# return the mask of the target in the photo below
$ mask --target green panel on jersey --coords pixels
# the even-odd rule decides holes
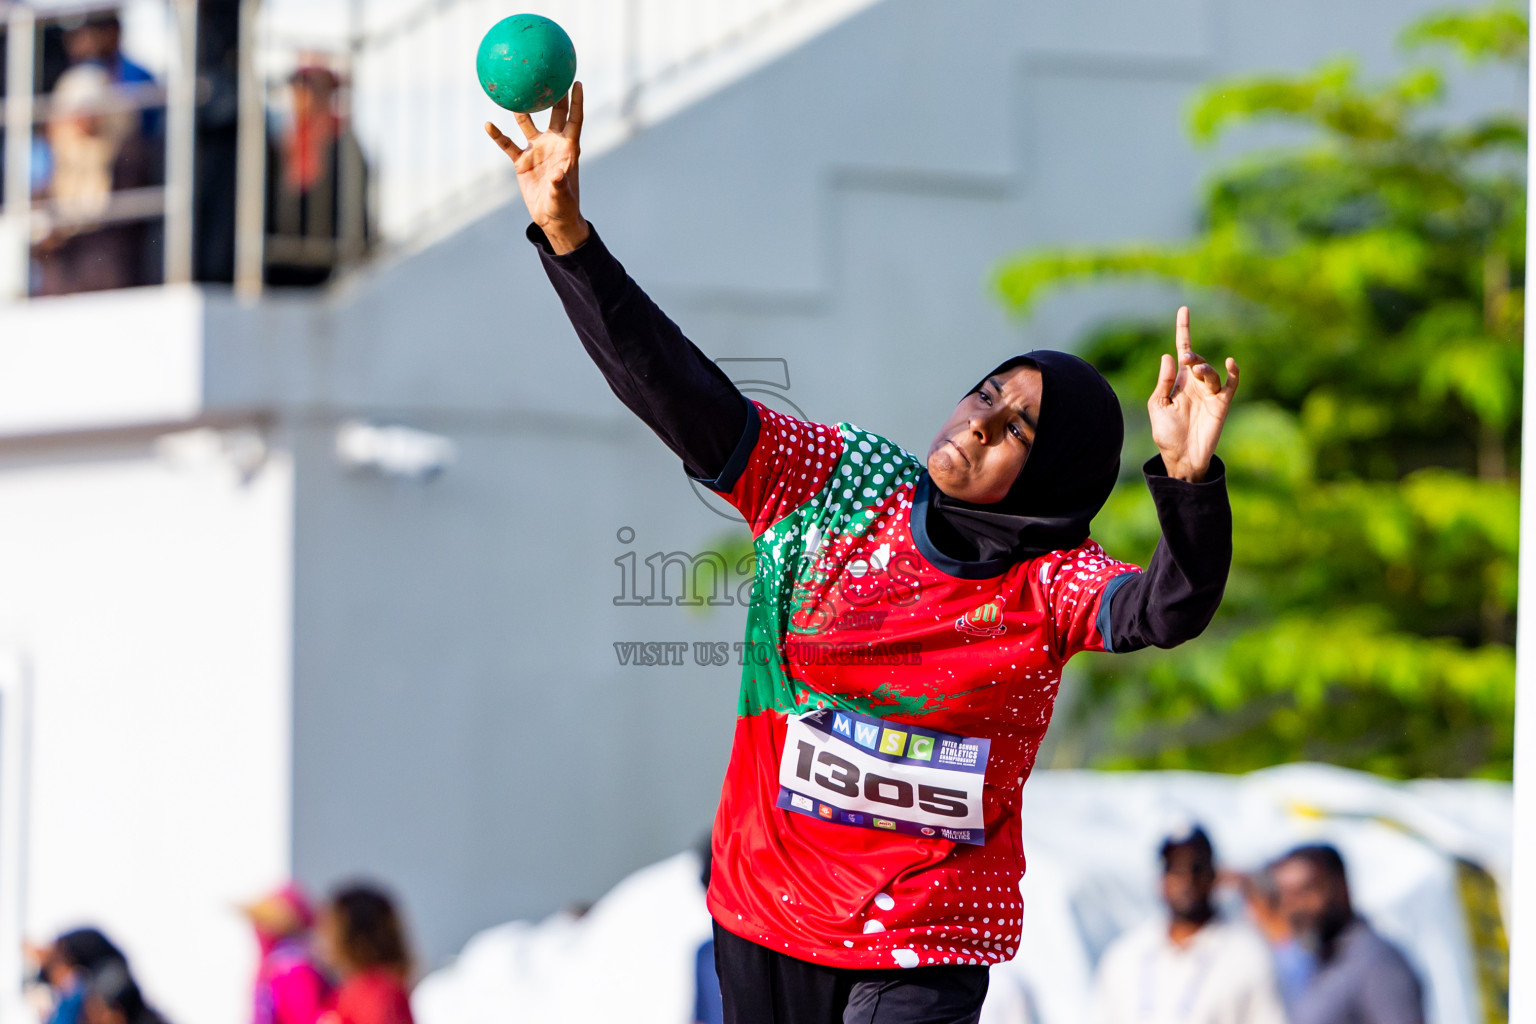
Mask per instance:
[[[845,540],[862,538],[877,520],[873,504],[890,498],[917,481],[923,467],[917,458],[886,439],[841,422],[838,427],[846,447],[820,491],[759,536],[755,544],[756,569],[745,635],[747,647],[737,714],[748,717],[769,710],[792,714],[833,706],[879,717],[894,715],[919,716],[935,709],[930,698],[906,696],[884,684],[865,696],[817,694],[806,682],[795,679],[783,653],[783,640],[790,632],[810,632],[791,626],[796,612],[808,612],[839,580],[819,565],[819,553]]]

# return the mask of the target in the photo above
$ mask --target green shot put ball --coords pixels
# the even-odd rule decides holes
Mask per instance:
[[[478,49],[476,67],[478,78],[487,95],[501,107],[515,112],[530,113],[549,108],[568,92],[575,78],[577,56],[568,34],[555,22],[539,15],[526,13],[511,16],[499,21],[486,33]]]

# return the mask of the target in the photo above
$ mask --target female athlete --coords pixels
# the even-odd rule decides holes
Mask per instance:
[[[1063,352],[1037,351],[1008,360],[981,378],[940,428],[923,459],[857,426],[801,422],[749,400],[658,309],[612,256],[580,211],[578,173],[583,94],[579,83],[553,109],[548,131],[521,114],[522,147],[488,123],[487,133],[511,158],[532,223],[527,231],[583,345],[617,395],[683,462],[687,472],[737,507],[755,536],[756,566],[733,747],[714,826],[710,906],[726,1020],[732,1024],[959,1024],[978,1020],[990,966],[1014,956],[1022,929],[1020,796],[1051,715],[1063,664],[1075,653],[1173,646],[1200,634],[1219,605],[1231,557],[1231,519],[1222,464],[1213,454],[1239,380],[1236,363],[1226,360],[1227,380],[1190,348],[1187,308],[1177,313],[1176,358],[1165,354],[1148,408],[1158,453],[1143,467],[1164,533],[1147,571],[1112,559],[1089,537],[1089,525],[1115,484],[1124,432],[1119,404],[1108,383],[1087,363]]]

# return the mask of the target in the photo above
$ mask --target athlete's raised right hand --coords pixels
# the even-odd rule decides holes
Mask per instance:
[[[590,230],[580,211],[578,173],[579,143],[583,117],[583,92],[581,82],[575,82],[569,94],[553,105],[548,130],[540,132],[528,114],[516,113],[515,118],[527,141],[526,149],[520,147],[490,122],[485,123],[486,132],[513,161],[521,194],[532,220],[542,229],[556,253],[571,252],[586,240]]]

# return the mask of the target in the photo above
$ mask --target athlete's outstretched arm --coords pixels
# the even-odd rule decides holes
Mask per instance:
[[[1205,358],[1192,352],[1188,307],[1181,307],[1176,318],[1176,356],[1163,355],[1158,383],[1148,404],[1153,436],[1160,453],[1143,467],[1163,532],[1147,572],[1125,577],[1122,585],[1106,594],[1108,631],[1100,627],[1113,652],[1123,652],[1150,646],[1169,648],[1200,635],[1215,614],[1223,594],[1232,558],[1232,516],[1226,491],[1224,466],[1214,453],[1240,379],[1236,360],[1226,359],[1227,382]]]
[[[513,160],[520,191],[532,220],[528,233],[585,349],[621,401],[651,427],[697,478],[717,481],[747,430],[757,425],[751,404],[716,365],[691,343],[626,273],[582,215],[579,204],[579,142],[583,114],[582,87],[580,82],[553,108],[548,129],[540,132],[528,114],[514,115],[527,143],[522,148],[488,122],[485,131]]]

